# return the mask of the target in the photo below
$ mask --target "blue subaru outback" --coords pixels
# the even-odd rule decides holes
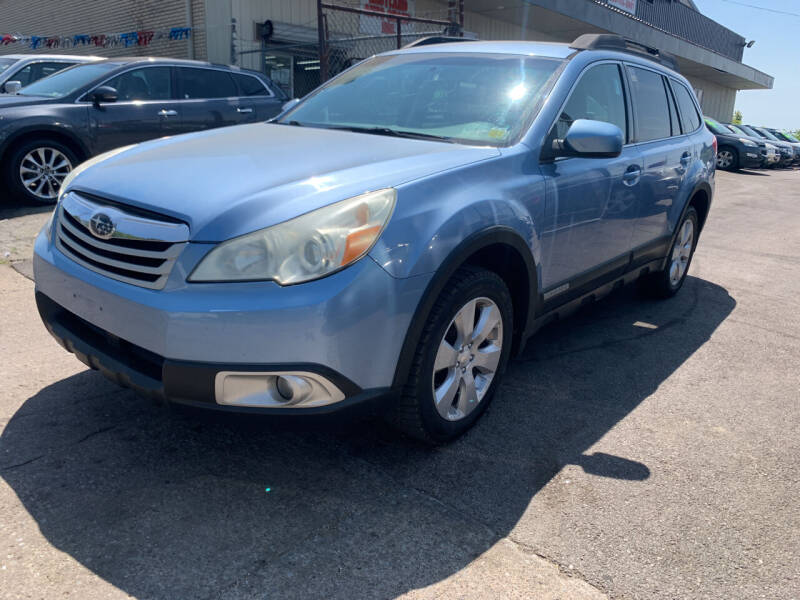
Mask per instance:
[[[55,339],[89,366],[147,396],[218,409],[304,415],[380,408],[405,432],[436,443],[453,439],[474,424],[491,400],[509,359],[541,325],[633,279],[658,296],[671,297],[681,288],[713,197],[716,148],[688,82],[675,71],[670,57],[607,34],[579,37],[572,45],[524,42],[469,42],[419,46],[375,56],[350,68],[269,122],[170,137],[108,152],[80,165],[64,181],[53,217],[35,245],[36,296],[41,316]]]

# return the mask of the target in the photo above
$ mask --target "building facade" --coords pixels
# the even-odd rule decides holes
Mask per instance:
[[[14,43],[0,46],[0,54],[38,52],[93,54],[104,56],[157,55],[232,63],[266,72],[292,96],[302,96],[320,83],[317,0],[36,0],[0,0],[0,34],[44,37],[57,36],[68,45],[72,35],[163,30],[175,27],[192,27],[189,39],[165,39],[164,33],[148,44],[87,45],[30,48],[30,44]],[[464,0],[463,15],[458,15],[458,3],[446,0],[328,0],[336,4],[439,21],[460,20],[467,35],[482,39],[517,39],[570,42],[583,33],[613,33],[675,55],[681,72],[693,85],[705,113],[724,122],[732,118],[737,90],[772,88],[774,78],[742,63],[746,39],[701,14],[691,0],[527,0],[508,2],[506,7],[497,0]],[[370,54],[396,47],[397,28],[393,20],[369,18],[340,11],[325,11],[324,25],[329,41],[327,53],[341,67]],[[426,33],[439,33],[443,27],[434,23],[401,23],[401,38],[404,43]]]

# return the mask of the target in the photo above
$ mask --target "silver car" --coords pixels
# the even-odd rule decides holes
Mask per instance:
[[[98,60],[100,57],[90,56],[60,55],[28,54],[15,54],[11,55],[0,56],[0,93],[16,93],[17,90],[72,65]]]

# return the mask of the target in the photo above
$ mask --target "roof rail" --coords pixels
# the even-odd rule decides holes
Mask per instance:
[[[672,55],[641,43],[613,34],[583,34],[573,41],[569,47],[578,50],[611,50],[638,55],[659,63],[673,70],[678,71],[677,59]]]
[[[409,48],[435,44],[458,42],[475,41],[470,38],[452,36],[442,35],[433,35],[420,38],[405,45],[401,48]]]

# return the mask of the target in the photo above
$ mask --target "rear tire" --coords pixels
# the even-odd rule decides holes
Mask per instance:
[[[409,435],[428,443],[444,443],[455,439],[472,427],[490,403],[509,359],[513,332],[513,309],[511,295],[504,281],[494,272],[474,267],[462,267],[453,276],[431,310],[416,348],[409,375],[398,403],[390,415],[394,426]]]
[[[674,296],[681,288],[684,282],[694,254],[699,234],[699,221],[698,214],[694,207],[689,207],[678,227],[668,254],[666,258],[665,269],[644,277],[641,281],[641,287],[648,295],[659,298],[668,298]]]
[[[41,205],[55,204],[61,184],[69,172],[80,162],[74,151],[62,143],[48,138],[38,138],[23,142],[11,150],[5,171],[5,180],[11,197],[30,204]]]

